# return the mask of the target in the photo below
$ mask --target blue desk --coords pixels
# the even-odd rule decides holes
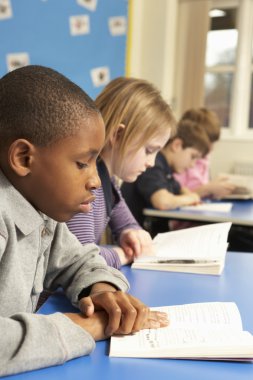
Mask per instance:
[[[192,221],[211,222],[224,222],[229,221],[236,225],[245,226],[253,226],[253,200],[244,200],[242,201],[233,201],[233,206],[230,212],[226,212],[224,213],[220,212],[200,211],[189,211],[181,209],[171,210],[167,210],[163,211],[155,209],[149,208],[145,208],[143,211],[144,215],[151,217],[158,217],[172,219],[188,220]]]
[[[253,363],[213,362],[184,360],[108,358],[109,341],[98,342],[95,351],[89,356],[76,359],[59,366],[48,368],[9,377],[5,379],[30,380],[54,380],[58,379],[65,380],[81,379],[94,380],[133,380],[137,379],[150,380],[185,380],[222,380],[226,379],[233,380],[248,380],[253,379]],[[164,272],[123,269],[131,284],[131,293],[140,298],[148,305],[155,306],[210,301],[236,301],[242,316],[244,328],[253,333],[253,304],[252,300],[253,288],[253,254],[228,252],[224,273],[220,276],[215,276],[184,274]],[[58,311],[71,311],[72,307],[62,294],[52,296],[40,310],[41,313],[46,314]]]

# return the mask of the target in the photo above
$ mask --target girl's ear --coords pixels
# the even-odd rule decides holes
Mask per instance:
[[[8,152],[8,159],[10,167],[16,174],[23,177],[30,173],[31,169],[31,164],[33,160],[35,149],[34,145],[32,144],[28,141],[24,139],[16,139],[10,146]]]
[[[121,123],[122,124],[119,124],[117,128],[114,132],[111,139],[110,140],[112,145],[113,145],[119,141],[124,131],[125,127],[125,125]]]

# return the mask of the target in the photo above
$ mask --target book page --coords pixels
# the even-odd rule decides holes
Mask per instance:
[[[225,173],[221,173],[219,176],[224,178],[225,177],[229,183],[231,183],[236,186],[233,192],[233,193],[226,197],[227,198],[237,198],[239,199],[245,197],[247,200],[247,196],[252,198],[253,194],[253,176],[248,175],[244,175]]]
[[[242,330],[242,324],[240,314],[238,309],[235,303],[231,302],[209,302],[207,303],[197,303],[171,306],[167,307],[164,311],[168,313],[171,328],[188,327],[196,327],[200,328],[201,326],[205,327],[220,328],[231,328],[239,330]]]
[[[190,211],[201,211],[216,212],[227,213],[231,211],[233,205],[231,202],[215,203],[209,203],[205,202],[207,203],[203,203],[193,206],[185,206],[180,208],[181,210]]]
[[[170,260],[224,260],[227,248],[227,239],[229,230],[231,226],[230,221],[225,223],[216,223],[190,228],[158,234],[153,240],[154,248],[157,257],[147,256],[142,256],[135,260],[135,262],[154,262],[165,259]]]
[[[235,303],[231,302],[211,302],[209,303],[201,303],[152,308],[152,310],[159,310],[168,313],[170,324],[168,327],[157,329],[150,329],[142,330],[132,335],[112,337],[111,342],[110,355],[114,356],[167,357],[192,357],[197,356],[202,357],[205,353],[212,356],[222,354],[223,350],[227,349],[227,355],[231,354],[235,348],[239,358],[241,347],[250,347],[251,353],[251,357],[253,357],[253,335],[242,331],[242,324],[239,311]],[[206,347],[206,351],[202,350]]]
[[[228,330],[197,329],[183,328],[173,329],[168,327],[166,328],[142,330],[132,335],[122,336],[116,336],[111,338],[110,352],[110,356],[149,357],[171,357],[181,358],[186,357],[190,358],[217,357],[221,357],[230,358],[228,357],[243,358],[248,357],[253,358],[253,337],[249,332],[226,329]]]

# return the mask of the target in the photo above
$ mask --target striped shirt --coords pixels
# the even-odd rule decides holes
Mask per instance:
[[[67,224],[69,229],[78,239],[82,244],[93,243],[99,244],[99,242],[108,224],[110,227],[114,241],[118,242],[122,231],[129,228],[134,229],[139,229],[141,228],[133,216],[121,194],[120,190],[112,179],[112,184],[119,196],[119,200],[112,208],[110,215],[107,215],[105,197],[102,186],[94,191],[96,198],[92,205],[92,210],[88,213],[80,213],[75,215]],[[121,267],[121,263],[117,253],[113,248],[113,246],[99,246],[100,250],[100,254],[104,257],[108,265],[118,269]]]

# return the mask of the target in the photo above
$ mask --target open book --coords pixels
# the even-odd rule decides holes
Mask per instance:
[[[231,225],[230,221],[223,223],[217,223],[205,225],[158,234],[153,240],[154,247],[156,254],[155,256],[142,256],[134,260],[131,268],[181,272],[195,273],[202,274],[221,274],[225,264],[225,258],[228,245],[227,241],[229,232]]]
[[[231,302],[212,302],[208,303],[201,303],[155,308],[151,309],[167,312],[170,323],[168,327],[156,329],[145,329],[131,335],[119,336],[113,336],[111,339],[109,355],[113,357],[163,358],[193,359],[204,360],[225,360],[246,361],[253,360],[253,337],[248,331],[243,331],[241,317],[238,309],[235,303]]]
[[[188,206],[184,206],[180,208],[181,210],[186,211],[198,211],[213,212],[226,213],[230,212],[233,206],[234,205],[230,202],[213,203],[211,202],[203,202],[203,203],[195,205]]]
[[[220,176],[222,177],[226,177],[228,182],[233,184],[236,186],[233,192],[222,199],[245,199],[245,200],[253,198],[253,178],[252,176],[221,173]]]

